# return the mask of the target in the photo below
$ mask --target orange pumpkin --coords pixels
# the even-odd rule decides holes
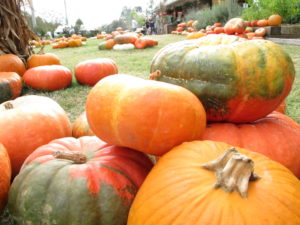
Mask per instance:
[[[53,91],[62,89],[67,87],[71,85],[72,79],[72,74],[70,70],[66,67],[61,65],[50,65],[48,66],[40,66],[32,68],[26,71],[23,77],[26,85],[34,89],[41,90]]]
[[[193,141],[177,146],[161,158],[148,175],[135,198],[130,210],[127,225],[207,225],[276,225],[300,225],[300,182],[290,171],[281,165],[260,154],[236,147],[234,150],[232,146],[225,143],[209,141]]]
[[[259,20],[257,22],[257,26],[261,27],[268,26],[268,20],[264,19]]]
[[[194,22],[194,20],[189,20],[187,23],[187,27],[192,27],[192,25]]]
[[[271,26],[277,26],[281,24],[282,22],[282,17],[280,15],[276,14],[272,15],[268,18],[268,24]]]
[[[13,54],[3,54],[5,55],[0,55],[0,72],[16,72],[18,75],[23,76],[23,75],[26,70],[25,65],[19,57]]]
[[[147,44],[147,40],[140,38],[136,40],[134,44],[135,48],[139,49],[143,49],[146,48],[148,43]]]
[[[114,38],[115,43],[118,44],[125,44],[130,43],[134,44],[135,42],[138,38],[137,34],[135,33],[128,33],[124,34],[116,35]]]
[[[202,32],[196,32],[188,34],[186,38],[187,40],[196,39],[206,36],[206,34]]]
[[[116,63],[114,60],[107,58],[95,58],[97,59],[92,59],[83,61],[76,65],[75,70],[75,77],[77,81],[81,84],[92,86],[96,84],[98,81],[107,76],[118,73],[118,68]]]
[[[284,114],[277,112],[273,112],[264,118],[254,122],[242,124],[224,123],[210,123],[207,127],[202,138],[204,140],[222,141],[232,145],[242,147],[265,155],[274,160],[279,162],[288,168],[300,179],[300,125]]]
[[[11,177],[11,167],[9,157],[7,152],[4,146],[0,143],[0,215],[3,209],[6,204],[9,189],[10,185]]]
[[[168,151],[173,147],[185,141],[195,140],[200,137],[204,131],[206,124],[206,117],[204,109],[201,103],[196,96],[186,89],[176,85],[150,80],[143,79],[130,75],[119,74],[106,77],[97,83],[92,89],[88,95],[86,103],[86,110],[88,121],[93,132],[101,139],[108,143],[121,146],[124,146],[147,153],[157,155],[161,155]]]
[[[42,50],[40,53],[31,55],[27,60],[28,68],[31,68],[39,66],[50,65],[61,65],[60,58],[59,60],[58,56],[52,53],[44,53]]]
[[[243,33],[245,29],[247,26],[247,25],[243,19],[239,18],[233,18],[231,19],[225,24],[224,29],[225,33],[228,34],[233,34],[237,33],[239,34]]]
[[[94,134],[92,130],[91,130],[86,117],[86,113],[85,111],[78,117],[77,117],[73,124],[72,129],[72,136],[76,138],[78,138],[84,136],[94,136]]]
[[[0,72],[0,103],[1,103],[8,100],[14,99],[20,96],[22,91],[22,80],[20,76],[17,73],[13,72]]]
[[[224,28],[222,27],[216,27],[214,30],[215,33],[217,34],[224,33]]]
[[[286,109],[287,105],[286,106],[286,101],[285,100],[281,102],[279,106],[275,109],[275,111],[285,114]]]
[[[263,27],[256,29],[254,33],[255,33],[256,36],[261,37],[265,36],[267,32],[267,30]]]
[[[71,136],[71,125],[68,117],[66,113],[55,101],[48,97],[31,95],[21,96],[14,100],[5,102],[0,105],[0,127],[4,128],[6,129],[0,129],[0,141],[7,149],[11,161],[13,174],[14,176],[18,173],[25,158],[38,147],[45,144],[54,139],[64,137]]]

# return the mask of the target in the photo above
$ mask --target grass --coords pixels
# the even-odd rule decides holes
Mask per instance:
[[[159,41],[159,45],[155,47],[141,50],[129,50],[123,51],[105,50],[99,51],[97,47],[99,40],[89,40],[86,46],[77,48],[57,49],[52,49],[48,45],[44,51],[54,53],[58,55],[64,65],[73,71],[76,64],[84,60],[100,57],[112,58],[117,64],[119,69],[119,73],[129,74],[144,78],[148,78],[151,61],[155,53],[161,48],[167,44],[173,42],[183,40],[184,36],[174,35],[162,35],[160,36],[151,36],[155,39]],[[91,87],[79,85],[74,78],[71,87],[61,90],[52,92],[38,91],[27,88],[24,89],[23,94],[30,94],[47,96],[58,102],[65,110],[68,114],[72,123],[85,109],[85,105],[86,97]],[[287,114],[295,120],[300,122],[300,46],[287,46],[281,45],[291,56],[294,62],[296,70],[296,78],[292,90],[287,99]],[[0,225],[11,225],[13,224],[10,219],[6,210],[0,218]]]

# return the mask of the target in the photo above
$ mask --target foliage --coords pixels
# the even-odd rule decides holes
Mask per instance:
[[[75,23],[74,30],[74,31],[77,35],[80,31],[81,29],[81,27],[83,24],[82,20],[81,19],[77,19]]]
[[[248,0],[247,2],[249,6],[249,8],[245,9],[242,14],[242,18],[249,20],[257,20],[261,19],[266,18],[273,14],[277,14],[281,15],[283,19],[283,23],[299,23],[300,21],[300,4],[299,0],[260,0],[257,4],[256,2],[252,0]]]
[[[196,29],[200,29],[204,28],[208,25],[212,25],[217,22],[219,22],[223,23],[223,24],[231,18],[237,17],[241,14],[242,10],[242,7],[238,4],[236,0],[225,0],[227,1],[217,4],[214,5],[210,8],[205,8],[199,11],[195,10],[192,10],[185,15],[185,17],[186,21],[191,20],[197,20],[198,22]]]

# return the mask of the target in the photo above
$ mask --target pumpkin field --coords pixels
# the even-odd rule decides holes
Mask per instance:
[[[34,85],[47,85],[32,80],[47,76],[48,71],[37,72],[32,79],[28,69],[23,76],[24,81],[21,97],[8,103],[0,105],[0,113],[11,110],[15,107],[23,107],[18,118],[7,117],[7,121],[0,117],[0,125],[8,131],[15,130],[19,139],[12,135],[0,148],[0,170],[9,168],[2,159],[8,158],[4,146],[22,147],[23,133],[31,133],[32,137],[26,136],[26,141],[39,147],[29,156],[29,147],[22,153],[11,156],[13,184],[9,192],[9,199],[0,218],[0,225],[14,225],[12,217],[20,224],[37,225],[41,224],[88,225],[139,225],[154,224],[165,225],[202,224],[221,225],[280,224],[295,225],[300,222],[300,155],[299,151],[300,121],[300,46],[282,45],[263,40],[248,40],[235,45],[238,50],[232,50],[226,57],[213,50],[214,44],[201,50],[199,46],[218,42],[221,36],[213,35],[199,38],[197,47],[189,42],[182,42],[187,36],[175,34],[147,36],[157,41],[158,45],[142,49],[108,50],[97,48],[105,40],[92,38],[86,40],[86,44],[80,47],[54,48],[46,44],[43,52],[56,54],[64,68],[57,66],[52,70],[60,70],[63,75],[53,81],[53,88],[64,83],[64,79],[71,84],[54,91],[37,90]],[[99,58],[106,58],[105,63],[113,67],[118,75],[107,76],[94,85],[79,84],[75,75],[80,63]],[[204,88],[208,92],[197,92],[197,87],[207,85],[194,80],[195,71],[201,71],[206,83],[217,84],[211,90],[209,86]],[[222,85],[241,79],[234,87],[248,97],[239,97],[235,90],[228,90]],[[83,115],[85,122],[89,121],[88,128],[77,126],[80,132],[76,132],[78,118]],[[230,45],[237,37],[223,36],[221,42]],[[11,124],[23,124],[24,131],[15,129]],[[0,176],[0,214],[3,201]],[[285,110],[275,108],[285,99]],[[73,137],[86,136],[79,139],[61,138],[70,136],[73,128]],[[199,48],[199,54],[189,54],[189,50]],[[5,140],[6,130],[0,132],[0,140]],[[221,70],[225,75],[219,81],[217,76]],[[294,70],[292,64],[296,70],[294,82],[290,77]],[[223,100],[230,102],[225,107],[219,103]],[[35,133],[37,128],[44,135],[39,136]],[[19,98],[28,98],[25,105]],[[38,145],[49,138],[50,143]],[[241,106],[235,101],[246,101]],[[58,130],[53,135],[48,129]],[[259,73],[265,73],[266,77],[261,78]],[[51,121],[47,119],[49,115],[54,115]],[[187,66],[182,66],[183,57]],[[247,73],[254,76],[244,78]],[[217,190],[212,191],[212,183]],[[233,54],[237,60],[230,59]],[[227,109],[231,113],[227,118]],[[238,211],[230,213],[236,207]],[[38,46],[34,51],[39,52]]]

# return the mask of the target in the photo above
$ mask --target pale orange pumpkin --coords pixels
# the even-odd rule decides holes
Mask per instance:
[[[209,141],[194,141],[181,144],[162,156],[148,175],[138,192],[131,207],[127,225],[226,225],[300,225],[300,181],[287,169],[281,165],[260,154],[240,148],[231,149],[232,146],[225,143]]]
[[[9,189],[11,180],[11,167],[9,157],[7,152],[4,146],[0,143],[0,215],[2,211],[2,210],[6,204]]]

